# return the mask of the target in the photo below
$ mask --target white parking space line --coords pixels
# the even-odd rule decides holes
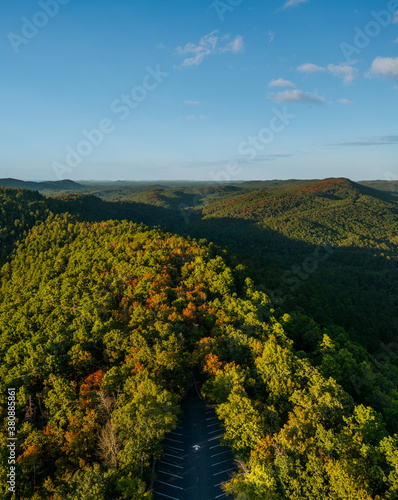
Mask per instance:
[[[183,469],[183,466],[181,466],[174,464],[169,463],[164,461],[160,461],[159,463],[164,464],[170,466],[176,467],[182,469]]]
[[[206,421],[213,420],[213,419],[217,419],[219,417],[215,416],[213,417],[206,418]]]
[[[165,440],[168,440],[174,442],[183,444],[183,441],[174,439],[167,437],[165,437]]]
[[[227,460],[223,460],[225,461],[219,462],[217,463],[212,465],[212,467],[228,462],[230,462],[233,460],[229,459]]]
[[[221,444],[216,445],[209,448],[212,449],[216,448],[221,447]],[[217,438],[211,438],[211,440],[215,439]]]
[[[218,430],[210,431],[209,434],[213,434],[219,432],[223,431],[221,430],[223,429],[216,429]]]
[[[173,435],[184,436],[182,435],[184,434],[180,433],[174,431],[170,433]]]
[[[177,489],[183,490],[183,488],[178,486],[173,485],[169,483],[166,483],[162,481],[158,480],[156,480],[155,483],[163,484],[170,487]]]
[[[216,499],[221,497],[226,496],[226,493],[223,493],[215,497]]]
[[[214,474],[212,475],[214,476],[219,475],[223,473],[229,472],[230,471],[235,470],[238,468],[234,467],[233,468],[221,471],[222,472],[218,472]]]
[[[180,500],[175,497],[170,496],[159,492],[154,491],[154,492],[156,495],[160,495],[173,500]]]
[[[165,456],[168,456],[176,459],[183,460],[183,457],[172,455],[173,454],[164,453]]]
[[[219,435],[211,438],[210,437],[208,441],[215,440],[223,437],[223,434],[221,434]],[[219,432],[218,430],[217,432]]]
[[[173,477],[175,477],[179,479],[183,479],[183,477],[166,471],[158,470],[158,473],[161,473],[172,476]]]
[[[179,451],[184,452],[184,450],[180,448],[178,448],[168,445],[162,445],[166,448],[173,449]]]
[[[219,425],[218,421],[217,423],[207,425],[207,428],[214,426]]]
[[[217,487],[226,483],[228,481],[223,481],[219,483],[215,485],[213,486],[216,487]]]
[[[213,458],[217,456],[222,455],[226,453],[229,453],[230,452],[229,448],[228,450],[226,450],[222,452],[212,455],[211,454],[211,458]]]

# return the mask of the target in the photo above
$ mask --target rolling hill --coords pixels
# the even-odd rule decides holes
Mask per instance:
[[[107,187],[102,199],[92,194],[64,193],[49,197],[24,189],[0,188],[0,230],[3,240],[0,279],[0,314],[1,418],[4,423],[6,387],[15,387],[20,434],[17,463],[22,499],[92,497],[103,500],[131,498],[150,499],[151,459],[162,456],[162,437],[178,424],[178,402],[187,390],[194,370],[206,402],[215,403],[225,431],[225,439],[241,464],[241,470],[224,488],[238,497],[242,493],[261,499],[266,492],[277,498],[313,498],[314,491],[323,498],[393,499],[397,491],[398,373],[395,340],[398,328],[397,267],[398,206],[395,196],[345,179],[328,179],[285,186],[158,187],[124,192],[122,201],[106,201],[115,195]],[[5,457],[5,426],[0,427],[0,457]],[[143,226],[143,222],[172,230],[174,234]],[[8,470],[0,460],[0,477]]]
[[[74,190],[78,191],[85,188],[84,186],[75,182],[71,180],[50,181],[36,182],[24,181],[16,179],[10,178],[2,178],[0,181],[0,187],[17,188],[21,188],[38,191],[49,191],[47,190],[56,191],[69,191]]]
[[[314,493],[323,498],[372,500],[394,498],[397,488],[398,418],[398,369],[393,357],[379,359],[351,340],[344,330],[333,325],[323,329],[309,317],[294,311],[275,310],[269,296],[253,284],[241,264],[233,265],[234,257],[213,245],[125,221],[79,222],[67,213],[39,220],[18,243],[0,274],[0,494],[7,499],[7,398],[14,398],[18,437],[16,455],[17,495],[22,500],[48,499],[151,500],[152,459],[164,457],[162,438],[178,426],[179,402],[192,382],[191,372],[196,372],[204,399],[215,406],[224,429],[224,436],[241,468],[223,488],[238,498],[245,494],[256,500],[265,498],[314,499]],[[39,194],[17,189],[16,196],[22,199]]]

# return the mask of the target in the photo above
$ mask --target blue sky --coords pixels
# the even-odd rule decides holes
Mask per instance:
[[[0,136],[0,177],[14,177],[28,180],[61,179],[214,180],[316,178],[344,176],[353,179],[398,179],[398,1],[342,0],[275,0],[266,2],[250,0],[181,0],[133,2],[126,0],[101,1],[53,0],[31,1],[5,1],[0,22],[1,91]]]

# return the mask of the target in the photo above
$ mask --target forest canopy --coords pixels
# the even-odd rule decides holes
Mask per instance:
[[[369,351],[341,326],[321,324],[297,308],[287,309],[288,302],[276,308],[265,286],[258,286],[250,276],[250,260],[242,260],[216,245],[128,221],[108,220],[91,222],[67,213],[53,213],[46,199],[26,191],[3,191],[2,230],[9,231],[19,210],[20,231],[10,236],[10,245],[0,275],[0,379],[1,389],[0,478],[2,498],[13,498],[7,491],[7,389],[16,388],[18,494],[15,499],[151,499],[152,459],[162,456],[162,438],[179,424],[179,404],[191,384],[193,372],[197,375],[204,399],[217,405],[217,413],[225,429],[224,439],[240,464],[240,470],[224,488],[239,498],[240,493],[257,500],[270,498],[391,499],[398,498],[398,371],[392,343],[388,344],[383,358]],[[69,202],[57,199],[52,208]]]

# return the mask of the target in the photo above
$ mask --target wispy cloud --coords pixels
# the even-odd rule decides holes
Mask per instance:
[[[304,92],[300,90],[297,89],[293,90],[289,90],[280,92],[273,96],[269,96],[269,98],[278,103],[283,103],[294,102],[312,104],[324,104],[325,100],[317,95],[309,92]]]
[[[398,38],[392,41],[394,42],[391,43],[397,44],[398,42]]]
[[[354,63],[343,63],[338,65],[330,64],[327,67],[328,71],[337,77],[343,79],[344,85],[351,85],[354,80],[359,77],[359,73],[356,68],[351,65]]]
[[[393,18],[392,23],[397,24],[398,24],[398,11],[396,11]]]
[[[229,52],[236,53],[240,53],[244,52],[244,43],[243,38],[241,35],[237,35],[233,40],[229,42],[224,46],[219,47],[219,53],[224,53]],[[224,42],[230,38],[230,37],[231,36],[227,35],[223,37],[221,41]]]
[[[203,61],[205,57],[215,52],[218,43],[219,37],[215,34],[219,33],[217,31],[213,31],[201,39],[198,45],[192,43],[188,43],[183,47],[177,47],[176,52],[178,55],[182,55],[193,54],[192,56],[185,59],[181,65],[181,67],[198,66]]]
[[[261,163],[265,161],[275,161],[282,158],[290,158],[294,156],[294,154],[272,154],[261,156],[256,156],[255,158],[251,159],[250,160],[251,163]],[[240,163],[242,162],[242,158],[240,157],[241,158],[237,158],[237,162]]]
[[[294,88],[295,86],[295,84],[287,80],[280,78],[281,79],[276,79],[271,81],[268,86],[271,87],[287,87]]]
[[[343,79],[344,85],[350,85],[355,79],[359,77],[359,71],[354,67],[355,61],[350,63],[342,63],[338,65],[330,64],[325,68],[325,67],[310,63],[305,63],[297,67],[298,72],[313,74],[315,73],[326,72],[326,70],[335,76]]]
[[[287,8],[299,6],[299,5],[307,2],[310,0],[287,0],[283,7],[283,9],[287,9]]]
[[[344,98],[339,100],[340,103],[346,106],[352,106],[354,104],[352,100],[346,99],[345,100]]]
[[[398,57],[394,58],[388,57],[377,57],[373,62],[371,67],[369,71],[366,75],[368,77],[377,76],[381,76],[390,79],[398,79]]]
[[[373,136],[364,138],[354,141],[350,141],[333,144],[333,145],[344,146],[375,146],[390,145],[394,145],[398,144],[398,135],[384,135],[382,136]]]
[[[176,50],[177,55],[187,56],[180,66],[182,68],[197,66],[201,64],[206,57],[214,54],[235,53],[240,53],[244,51],[244,41],[242,36],[238,35],[231,40],[230,35],[224,35],[221,39],[218,30],[215,30],[202,38],[197,45],[188,42],[184,47],[179,46]]]
[[[304,73],[312,73],[325,72],[326,70],[326,68],[310,63],[304,63],[297,68],[298,71]]]
[[[190,106],[200,106],[200,101],[190,100],[185,100],[184,103],[185,105]]]
[[[272,43],[275,37],[275,32],[269,31],[267,32],[269,33],[267,33],[269,37],[269,43]]]

